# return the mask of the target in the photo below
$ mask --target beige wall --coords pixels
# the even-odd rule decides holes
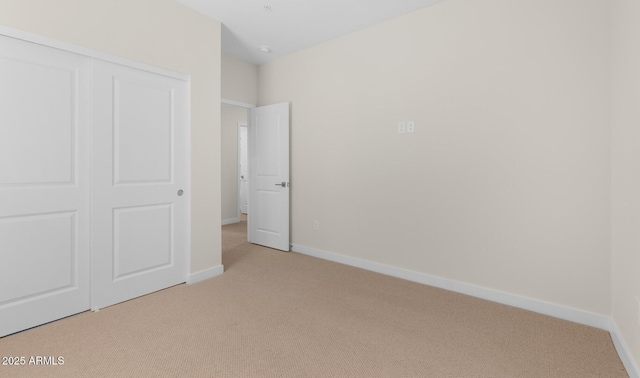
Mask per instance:
[[[640,173],[638,166],[640,160],[640,3],[636,0],[614,0],[613,5],[612,21],[613,61],[613,136],[612,140],[613,154],[612,195],[612,234],[613,266],[612,315],[638,365],[640,365],[640,318],[637,301],[640,297]]]
[[[222,107],[222,120],[221,124],[222,130],[222,159],[222,188],[221,192],[222,196],[222,220],[230,220],[238,217],[238,126],[238,122],[246,124],[247,120],[247,109],[224,105]]]
[[[257,104],[257,80],[258,70],[257,66],[237,59],[223,54],[222,57],[222,98],[228,100],[254,105]]]
[[[490,0],[451,0],[259,66],[259,105],[288,101],[292,104],[292,240],[295,244],[369,260],[601,314],[610,315],[610,85],[609,2],[601,0]],[[409,120],[416,121],[415,135],[397,135],[396,123]],[[320,221],[320,231],[312,231],[313,220]]]
[[[138,61],[191,75],[192,189],[192,201],[191,272],[197,272],[221,265],[220,203],[220,24],[171,0],[123,0],[101,1],[71,0],[0,0],[0,25],[6,26]]]

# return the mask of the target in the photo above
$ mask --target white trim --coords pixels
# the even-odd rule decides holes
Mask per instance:
[[[610,319],[609,329],[614,345],[623,364],[630,378],[640,378],[640,369],[636,363],[631,352],[628,347],[623,338],[621,337],[619,329],[614,319]]]
[[[292,251],[303,254],[352,266],[379,273],[456,292],[495,302],[539,313],[609,331],[610,317],[535,299],[514,294],[491,289],[440,277],[361,259],[299,245],[293,244]]]
[[[240,218],[238,217],[234,217],[236,218],[232,218],[224,219],[222,220],[221,225],[223,226],[240,222]]]
[[[190,273],[187,279],[187,284],[193,284],[215,277],[222,275],[224,273],[224,269],[223,265],[220,265],[210,268],[194,273]]]
[[[138,62],[106,53],[54,39],[16,29],[11,28],[0,25],[0,34],[9,37],[45,46],[62,50],[84,56],[142,70],[169,77],[185,81],[190,80],[188,74],[176,72],[152,65]]]
[[[247,109],[255,108],[257,106],[254,104],[245,103],[227,99],[221,98],[221,103],[227,105],[234,106]]]
[[[187,110],[186,144],[187,149],[186,154],[187,169],[186,176],[187,180],[186,185],[187,219],[187,225],[186,236],[187,240],[186,253],[186,262],[185,281],[188,280],[191,268],[191,262],[192,246],[191,239],[192,235],[191,230],[192,225],[191,220],[192,214],[191,210],[192,208],[191,181],[192,183],[192,161],[191,157],[192,151],[192,146],[191,139],[192,135],[191,112],[191,77],[189,76],[186,84]]]

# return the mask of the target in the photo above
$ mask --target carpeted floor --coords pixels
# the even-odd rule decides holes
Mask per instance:
[[[284,253],[246,243],[245,222],[223,228],[223,262],[226,272],[221,276],[193,285],[181,285],[107,308],[97,313],[87,312],[0,339],[0,356],[63,356],[64,366],[0,366],[0,377],[581,377],[627,377],[608,332],[490,302],[293,253]]]

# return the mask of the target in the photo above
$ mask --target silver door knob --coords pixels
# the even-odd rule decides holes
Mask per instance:
[[[284,188],[289,186],[289,183],[285,182],[282,182],[278,184],[274,184],[277,186],[280,186]]]
[[[178,196],[182,196],[184,193],[185,192],[181,189],[179,190],[178,190],[177,194]]]

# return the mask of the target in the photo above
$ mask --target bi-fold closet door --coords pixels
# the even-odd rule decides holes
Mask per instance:
[[[90,309],[98,309],[183,282],[186,278],[187,245],[188,171],[188,81],[183,77],[160,70],[109,62],[84,55],[0,35],[0,337],[5,335]]]

